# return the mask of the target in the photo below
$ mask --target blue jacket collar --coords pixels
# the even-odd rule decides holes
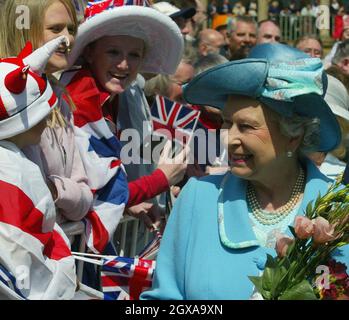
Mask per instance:
[[[230,242],[234,243],[234,247],[239,248],[239,247],[243,248],[256,246],[257,240],[252,228],[249,217],[246,196],[247,181],[236,177],[227,172],[228,176],[224,187],[223,194],[224,219],[225,233],[230,241]],[[315,199],[319,194],[325,194],[332,181],[321,173],[315,165],[308,159],[305,159],[301,162],[306,169],[306,185],[303,198],[298,215],[304,215],[307,204]],[[245,245],[249,243],[251,245]]]

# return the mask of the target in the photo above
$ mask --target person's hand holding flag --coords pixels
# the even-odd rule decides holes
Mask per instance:
[[[165,145],[160,157],[158,164],[158,169],[162,170],[166,177],[170,186],[174,185],[179,182],[183,179],[186,172],[187,166],[187,159],[190,152],[190,148],[188,144],[184,146],[182,150],[176,155],[172,157],[173,154],[172,141],[168,140]]]

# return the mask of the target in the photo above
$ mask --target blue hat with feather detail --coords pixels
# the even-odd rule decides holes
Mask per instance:
[[[238,60],[219,65],[207,70],[193,78],[183,89],[183,97],[187,102],[198,105],[208,105],[223,109],[230,95],[241,95],[250,97],[259,101],[276,112],[286,117],[295,115],[320,119],[320,144],[317,151],[327,152],[336,148],[341,141],[341,133],[339,125],[334,115],[324,99],[327,87],[327,78],[320,59],[310,57],[300,50],[281,44],[262,44],[256,46],[250,53],[247,59]]]

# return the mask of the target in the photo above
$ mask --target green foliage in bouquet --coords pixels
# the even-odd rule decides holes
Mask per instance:
[[[309,203],[306,208],[305,216],[296,216],[294,227],[289,226],[290,230],[294,237],[294,239],[284,236],[278,237],[276,245],[277,257],[267,256],[267,260],[263,274],[260,276],[253,276],[249,277],[255,286],[257,291],[267,300],[308,300],[323,299],[322,291],[315,285],[318,274],[317,269],[318,266],[327,264],[331,259],[331,253],[337,248],[349,243],[349,185],[343,186],[338,180],[330,186],[326,194],[322,196],[318,196],[313,205]],[[349,280],[347,277],[346,282],[347,288],[349,285]],[[346,288],[338,292],[346,292]]]

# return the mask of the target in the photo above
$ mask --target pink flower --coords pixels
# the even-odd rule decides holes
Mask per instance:
[[[307,239],[309,238],[313,235],[314,229],[313,221],[308,218],[301,216],[297,216],[295,219],[294,226],[295,232],[298,238],[301,239]]]
[[[330,224],[327,220],[322,217],[317,217],[317,218],[313,220],[314,226],[314,230],[313,239],[314,243],[318,244],[322,244],[335,239],[334,235],[334,226],[330,225]]]
[[[281,234],[277,235],[276,236],[276,242],[275,249],[277,253],[280,258],[285,257],[287,252],[288,247],[294,242],[294,239],[288,237]]]

